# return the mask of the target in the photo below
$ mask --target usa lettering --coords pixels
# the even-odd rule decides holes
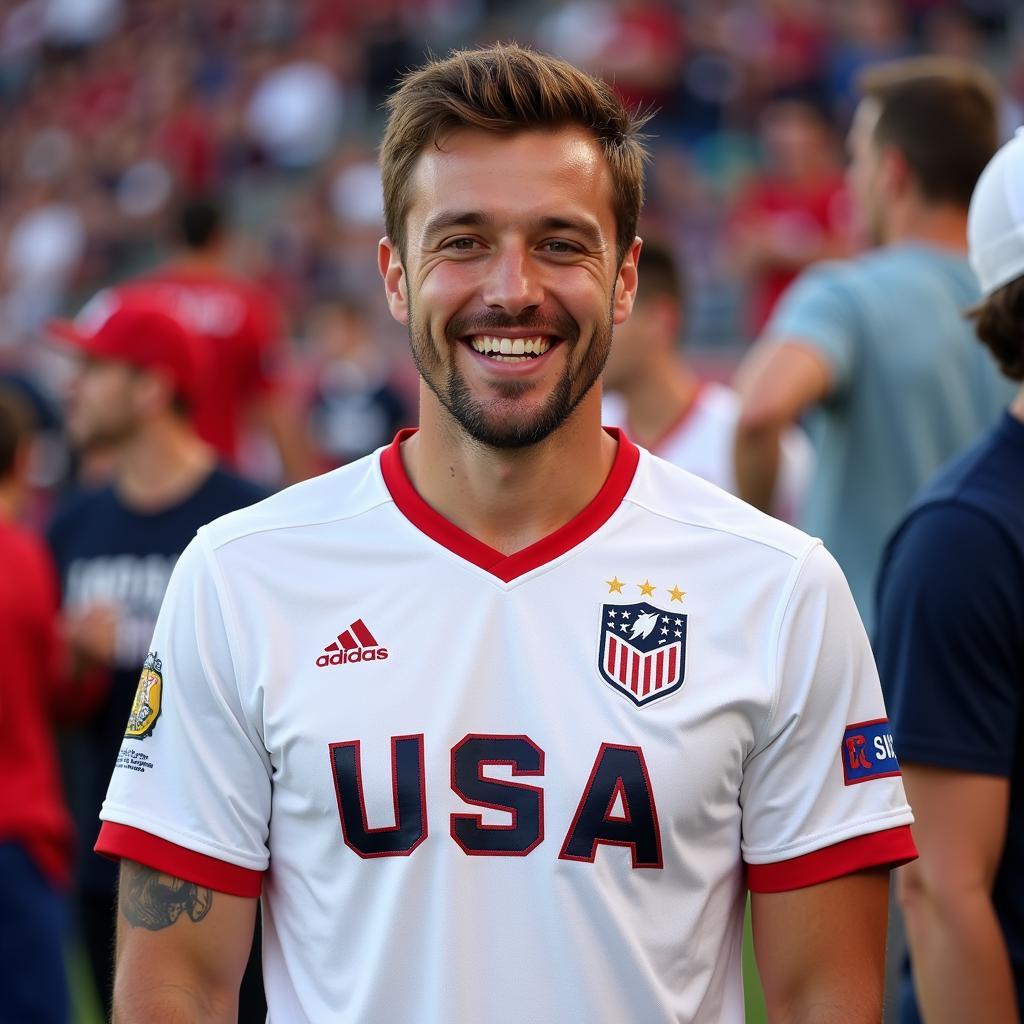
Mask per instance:
[[[451,839],[468,856],[529,856],[545,839],[544,788],[536,783],[545,776],[545,754],[529,736],[468,734],[450,752],[451,788],[467,806],[467,811],[449,815],[448,828]],[[663,864],[659,822],[650,777],[641,747],[604,743],[598,750],[574,814],[561,837],[559,859],[594,863],[601,844],[628,847],[633,868],[661,868]],[[342,837],[346,845],[361,858],[408,856],[428,837],[428,820],[423,735],[392,736],[390,765],[395,825],[375,826],[368,820],[363,785],[363,770],[360,740],[329,744],[330,763],[335,785]],[[508,824],[487,824],[474,807],[506,812]],[[488,768],[500,765],[511,768],[511,778],[490,778]]]

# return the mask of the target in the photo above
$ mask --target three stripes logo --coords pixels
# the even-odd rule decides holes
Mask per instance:
[[[362,619],[358,619],[337,636],[336,640],[325,647],[324,652],[316,659],[316,666],[321,667],[349,664],[355,662],[386,660],[389,655],[387,648],[380,646]]]

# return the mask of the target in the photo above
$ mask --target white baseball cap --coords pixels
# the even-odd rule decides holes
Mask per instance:
[[[986,297],[1016,278],[1024,275],[1024,127],[1019,127],[1013,138],[999,149],[980,176],[971,198],[968,217],[968,238],[969,260]]]

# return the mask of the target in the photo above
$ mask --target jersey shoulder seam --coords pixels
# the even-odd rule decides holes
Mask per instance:
[[[734,529],[730,529],[719,524],[698,522],[691,519],[654,508],[634,496],[628,494],[623,500],[650,514],[669,521],[699,529],[710,530],[729,535],[778,552],[794,561],[803,557],[808,545],[795,552],[779,544],[764,538],[754,537]],[[817,539],[808,536],[806,541],[821,544]]]
[[[219,540],[209,539],[210,551],[217,551],[233,543],[256,535],[325,525],[347,521],[369,513],[385,505],[394,503],[393,498],[387,493],[378,501],[347,514],[338,514],[310,519],[263,525],[255,525]],[[210,524],[200,528],[200,533],[209,532]]]

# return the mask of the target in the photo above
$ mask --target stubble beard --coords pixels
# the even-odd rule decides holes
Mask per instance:
[[[504,450],[529,447],[540,443],[562,426],[598,379],[608,358],[612,336],[612,312],[610,306],[607,318],[597,326],[580,364],[576,366],[573,359],[579,344],[579,327],[566,313],[554,323],[541,323],[535,318],[517,319],[493,312],[474,317],[471,324],[463,318],[453,317],[439,346],[427,327],[420,327],[410,302],[409,313],[409,332],[412,355],[420,375],[437,398],[468,436],[482,446]],[[486,402],[474,399],[454,360],[455,348],[467,334],[503,329],[524,328],[557,335],[568,349],[563,372],[543,405],[526,418],[516,404],[534,388],[526,382],[508,381],[493,385],[499,396]],[[441,344],[451,355],[446,368],[441,355]]]

